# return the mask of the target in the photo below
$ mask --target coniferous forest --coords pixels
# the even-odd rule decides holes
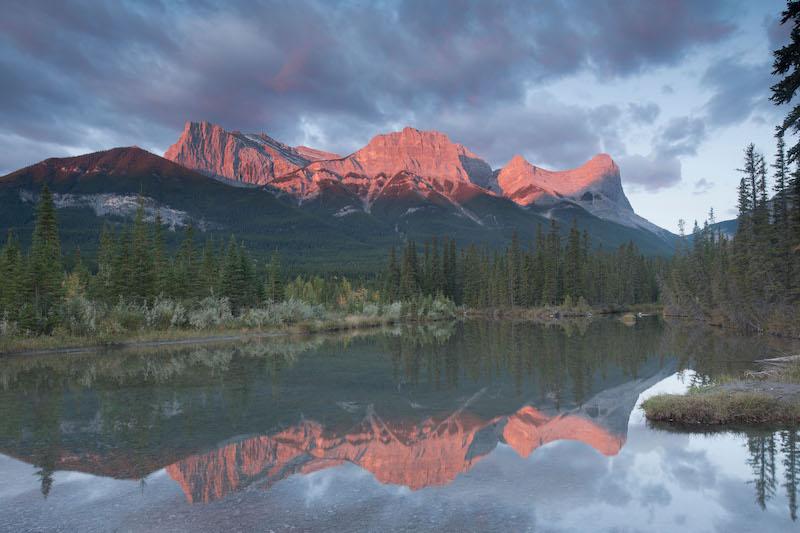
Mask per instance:
[[[683,235],[673,260],[669,275],[664,281],[664,301],[669,312],[700,317],[715,323],[755,331],[766,331],[783,334],[800,335],[800,212],[800,141],[796,140],[800,127],[800,105],[795,105],[776,129],[776,149],[771,162],[751,143],[745,147],[743,160],[739,169],[737,230],[734,235],[726,235],[715,224],[713,209],[701,228],[696,221],[690,238]],[[790,42],[774,52],[773,74],[782,77],[772,87],[771,101],[777,105],[790,104],[795,98],[800,82],[800,3],[789,2],[780,22],[792,27]],[[794,138],[796,143],[786,148],[787,138]]]
[[[409,240],[399,255],[392,248],[385,271],[369,279],[354,281],[338,276],[295,276],[283,272],[277,253],[262,261],[251,258],[244,244],[231,235],[229,242],[200,241],[190,226],[173,254],[165,247],[165,228],[158,217],[148,224],[141,206],[130,226],[115,233],[106,226],[100,235],[96,264],[86,264],[76,248],[66,268],[59,236],[56,210],[46,185],[40,196],[34,233],[28,250],[23,250],[16,236],[10,231],[0,254],[0,272],[6,282],[0,288],[0,322],[3,334],[32,335],[44,334],[101,335],[112,336],[140,330],[191,327],[198,329],[236,324],[255,327],[325,319],[331,312],[363,314],[388,320],[452,317],[456,306],[473,309],[554,306],[585,312],[592,306],[616,307],[658,302],[658,281],[667,266],[665,259],[644,257],[632,243],[611,251],[593,248],[588,236],[573,226],[564,240],[555,221],[546,232],[539,226],[534,239],[524,247],[516,234],[504,252],[475,247],[458,248],[454,239],[435,239],[419,247]]]

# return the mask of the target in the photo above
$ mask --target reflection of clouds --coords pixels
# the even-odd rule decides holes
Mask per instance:
[[[443,531],[455,531],[467,524],[482,524],[487,531],[536,529],[551,531],[598,529],[628,529],[635,527],[645,530],[739,531],[743,530],[784,531],[791,525],[783,493],[770,501],[764,513],[757,508],[748,470],[744,436],[730,433],[707,435],[677,433],[652,429],[643,424],[633,423],[627,443],[618,456],[607,458],[580,442],[560,441],[541,447],[527,459],[522,459],[507,446],[502,444],[479,464],[447,486],[402,492],[365,477],[353,467],[333,469],[315,474],[337,480],[328,486],[356,486],[354,493],[371,495],[367,502],[342,496],[320,502],[324,507],[347,508],[349,513],[366,513],[376,505],[381,506],[380,521],[368,523],[387,530],[415,525]],[[274,496],[289,499],[298,480],[291,478]],[[674,378],[654,388],[678,392],[680,384]]]

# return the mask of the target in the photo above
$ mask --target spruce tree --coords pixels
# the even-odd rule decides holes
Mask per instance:
[[[19,311],[23,298],[22,294],[24,267],[21,248],[13,230],[9,229],[4,246],[0,254],[0,275],[3,280],[0,284],[0,319],[6,317],[12,320],[17,319],[19,315]]]
[[[48,331],[55,323],[55,313],[62,294],[63,274],[60,241],[54,204],[52,195],[48,187],[44,185],[41,192],[37,209],[37,216],[32,238],[28,261],[27,282],[27,290],[33,313],[31,327],[40,331]]]
[[[796,0],[789,0],[781,18],[781,24],[787,24],[791,25],[790,42],[772,53],[774,57],[772,74],[781,76],[780,80],[771,87],[772,94],[769,98],[778,106],[788,104],[792,102],[800,85],[800,3]],[[789,112],[780,127],[780,134],[790,131],[796,133],[800,131],[800,105],[795,105]],[[795,162],[800,154],[800,143],[797,143],[787,151],[787,163]]]
[[[131,278],[130,283],[131,297],[142,300],[147,300],[155,296],[155,278],[153,248],[149,228],[145,221],[144,201],[140,196],[131,234],[130,269]]]
[[[277,251],[273,251],[268,268],[267,279],[266,296],[269,301],[278,302],[283,300],[283,285],[280,264],[280,259]]]

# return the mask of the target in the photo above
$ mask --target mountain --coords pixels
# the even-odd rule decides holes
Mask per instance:
[[[670,240],[670,233],[637,215],[634,211],[622,188],[620,169],[608,154],[598,154],[580,167],[562,171],[551,171],[533,165],[518,154],[496,174],[498,185],[503,194],[519,205],[544,209],[559,205],[565,201],[576,204],[598,218],[633,228],[640,228]]]
[[[508,445],[522,458],[526,458],[541,446],[561,440],[571,440],[584,443],[605,456],[617,455],[625,443],[625,434],[612,433],[583,414],[566,414],[548,415],[528,404],[511,414],[484,420],[472,413],[458,411],[443,419],[429,418],[417,423],[384,419],[372,412],[352,428],[340,434],[310,420],[304,420],[295,425],[272,434],[252,437],[225,445],[206,453],[189,456],[166,467],[167,472],[179,485],[190,503],[209,502],[222,499],[229,494],[253,486],[267,488],[292,475],[309,473],[350,463],[370,472],[379,483],[405,486],[413,490],[450,484],[460,474],[468,471],[501,443]]]
[[[48,159],[0,178],[0,229],[16,228],[24,236],[30,236],[38,193],[45,182],[53,192],[66,252],[77,246],[90,255],[96,248],[100,229],[105,222],[117,225],[133,218],[141,195],[147,216],[152,221],[157,211],[173,232],[167,232],[173,243],[181,238],[177,231],[190,225],[225,242],[233,233],[246,241],[252,251],[267,253],[276,248],[286,253],[286,258],[312,268],[316,264],[326,266],[340,254],[363,259],[369,266],[383,261],[388,240],[366,229],[357,233],[336,224],[336,220],[323,220],[258,188],[232,187],[137,147],[125,147],[74,157]]]
[[[265,185],[277,176],[285,174],[307,165],[314,160],[336,155],[304,147],[293,148],[273,139],[265,134],[245,134],[238,132],[228,132],[219,126],[204,122],[187,122],[177,142],[166,151],[165,158],[191,169],[196,170],[205,174],[256,185]]]
[[[619,168],[607,154],[599,154],[577,169],[552,172],[532,165],[518,155],[504,167],[495,171],[484,160],[464,146],[454,142],[444,133],[409,128],[373,137],[366,146],[345,157],[305,147],[291,148],[264,135],[230,133],[208,123],[187,123],[181,138],[164,154],[167,158],[201,171],[263,185],[294,200],[297,204],[322,215],[348,219],[354,224],[362,224],[367,213],[405,234],[422,235],[436,231],[449,231],[457,237],[464,220],[470,220],[473,226],[500,229],[507,238],[510,227],[523,228],[555,219],[569,225],[574,218],[603,244],[613,246],[631,238],[650,253],[671,253],[675,236],[635,214],[623,190]],[[280,151],[257,148],[269,138],[269,147],[282,146]],[[257,154],[259,165],[245,163]],[[231,160],[240,162],[236,168],[230,165]],[[282,175],[279,169],[290,169]]]
[[[76,157],[48,159],[0,178],[0,231],[17,227],[25,240],[31,233],[36,198],[43,182],[53,189],[67,251],[77,246],[90,257],[96,248],[99,230],[106,221],[116,226],[133,217],[141,194],[147,215],[152,219],[158,211],[170,229],[177,231],[191,224],[202,233],[227,241],[233,233],[260,256],[277,249],[289,264],[307,269],[361,273],[373,272],[383,266],[388,250],[410,238],[421,243],[436,236],[453,238],[462,246],[474,243],[501,249],[516,231],[524,242],[531,240],[538,226],[547,226],[555,219],[565,233],[573,223],[590,234],[593,244],[612,249],[633,240],[646,254],[670,254],[674,249],[674,236],[635,214],[622,190],[620,171],[608,155],[600,155],[575,170],[556,172],[535,167],[519,156],[496,172],[477,155],[440,132],[409,129],[375,136],[366,146],[345,157],[305,146],[292,147],[266,135],[231,132],[207,122],[189,122],[163,158],[136,147],[119,148]],[[170,233],[171,245],[179,240],[179,235]]]

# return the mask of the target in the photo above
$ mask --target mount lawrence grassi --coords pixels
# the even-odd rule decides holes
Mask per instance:
[[[670,254],[676,237],[636,214],[624,193],[619,166],[606,154],[598,154],[580,167],[559,172],[535,166],[518,154],[500,169],[494,169],[474,152],[440,132],[405,128],[401,131],[376,135],[362,148],[345,156],[304,146],[289,146],[263,133],[253,134],[229,131],[208,122],[187,122],[177,141],[160,157],[134,146],[68,158],[48,159],[0,178],[0,201],[7,216],[0,215],[0,228],[17,226],[10,214],[26,212],[30,221],[36,193],[45,181],[54,191],[67,234],[78,234],[103,223],[131,217],[131,198],[142,195],[149,210],[170,213],[171,228],[191,224],[206,232],[240,236],[255,250],[279,250],[291,259],[341,265],[385,257],[386,249],[409,238],[421,242],[434,236],[449,236],[464,244],[504,245],[515,231],[525,243],[532,238],[538,225],[547,226],[555,219],[565,231],[574,223],[590,234],[593,244],[611,248],[634,241],[645,254]]]

